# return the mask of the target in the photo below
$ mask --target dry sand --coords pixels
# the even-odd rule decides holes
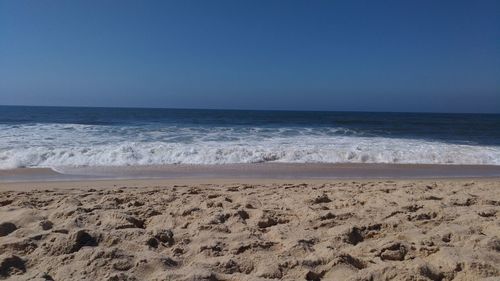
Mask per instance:
[[[21,280],[324,280],[500,280],[500,180],[468,180],[328,181],[284,182],[256,181],[234,184],[227,181],[194,181],[176,185],[166,181],[115,181],[84,183],[59,183],[3,185],[0,195],[0,279]]]

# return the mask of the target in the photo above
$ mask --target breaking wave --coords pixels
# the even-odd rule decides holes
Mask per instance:
[[[23,167],[101,166],[157,165],[174,164],[219,164],[272,162],[295,163],[391,163],[426,164],[481,164],[500,165],[500,147],[479,145],[449,143],[429,140],[367,136],[361,133],[341,128],[235,128],[227,127],[215,128],[197,127],[187,128],[167,127],[163,128],[125,127],[60,124],[33,124],[20,126],[2,125],[0,132],[0,169]]]

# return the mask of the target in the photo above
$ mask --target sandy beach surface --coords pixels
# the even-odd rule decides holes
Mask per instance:
[[[500,280],[500,179],[406,180],[234,180],[128,180],[72,182],[0,183],[0,279],[16,280],[323,280]]]
[[[132,179],[164,179],[175,180],[184,179],[207,180],[236,179],[240,180],[249,179],[259,180],[264,179],[311,180],[321,179],[325,180],[356,179],[378,179],[382,178],[397,179],[450,178],[500,178],[500,165],[455,165],[433,164],[405,164],[359,163],[260,163],[244,164],[239,164],[203,165],[192,165],[178,164],[174,165],[118,166],[76,167],[59,167],[55,169],[45,168],[22,168],[7,170],[0,170],[0,183],[11,182],[78,181]]]

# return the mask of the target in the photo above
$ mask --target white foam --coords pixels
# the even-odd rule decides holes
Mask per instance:
[[[97,166],[159,165],[170,164],[221,164],[271,162],[298,163],[394,163],[429,164],[481,164],[500,165],[500,146],[467,145],[412,139],[354,136],[352,132],[347,135],[338,134],[343,129],[313,130],[309,128],[282,130],[255,128],[236,129],[232,128],[180,128],[170,127],[159,130],[141,130],[137,128],[118,128],[102,126],[64,125],[51,124],[11,127],[0,128],[0,169],[23,167]]]
[[[138,165],[187,164],[217,164],[266,162],[270,161],[292,163],[398,163],[433,164],[485,164],[500,165],[500,148],[449,144],[401,139],[344,137],[325,140],[298,138],[293,141],[289,140],[285,142],[276,141],[264,143],[241,143],[237,142],[229,143],[211,142],[191,144],[192,145],[155,142],[147,143],[127,142],[87,147],[71,147],[61,148],[35,147],[24,149],[15,148],[0,151],[0,168],[76,166],[115,166]]]

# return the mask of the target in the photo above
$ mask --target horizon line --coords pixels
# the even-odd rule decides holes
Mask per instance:
[[[16,104],[0,104],[0,107],[31,107],[54,108],[87,108],[120,109],[144,109],[167,110],[200,110],[223,111],[264,111],[287,112],[327,112],[336,113],[334,112],[343,113],[399,113],[422,114],[468,114],[491,115],[500,115],[500,112],[448,112],[426,111],[377,111],[349,110],[326,110],[316,109],[318,110],[310,109],[305,110],[295,109],[246,109],[224,108],[208,108],[186,107],[159,107],[137,106],[99,106],[77,105],[38,105]]]

